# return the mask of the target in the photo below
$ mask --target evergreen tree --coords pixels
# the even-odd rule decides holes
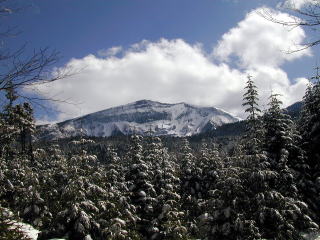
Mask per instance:
[[[253,154],[261,152],[261,138],[263,135],[263,128],[261,128],[260,111],[258,104],[258,93],[257,88],[254,83],[251,76],[248,74],[245,90],[246,88],[246,92],[243,96],[243,103],[242,105],[246,107],[245,111],[248,115],[246,121],[246,133],[244,137],[244,145],[246,150],[248,154]]]
[[[14,149],[12,148],[12,144],[16,139],[18,133],[18,129],[16,127],[14,123],[14,102],[19,98],[16,94],[14,89],[9,87],[6,91],[6,95],[5,95],[8,101],[0,115],[0,137],[1,149],[0,153],[8,158],[9,156],[14,154]]]
[[[136,230],[136,224],[139,219],[136,213],[136,207],[130,203],[130,192],[128,188],[127,184],[125,180],[125,170],[122,162],[120,158],[114,150],[110,147],[108,147],[107,152],[108,159],[103,162],[107,162],[106,168],[103,170],[107,172],[105,182],[105,188],[109,193],[109,198],[110,206],[105,205],[103,210],[99,215],[103,236],[109,239],[139,239],[139,235]],[[100,202],[99,205],[104,205],[104,202]]]
[[[153,221],[157,223],[157,229],[160,230],[151,237],[153,239],[187,239],[187,229],[184,225],[185,219],[185,214],[182,209],[181,198],[179,194],[180,190],[180,182],[178,176],[176,163],[171,159],[167,151],[162,144],[160,137],[151,137],[146,153],[146,161],[148,161],[152,164],[154,173],[153,184],[157,194],[154,210],[154,219]]]
[[[6,96],[8,103],[4,107],[3,111],[0,115],[0,131],[1,133],[0,142],[2,146],[0,150],[0,154],[5,154],[12,159],[15,152],[14,145],[19,141],[21,148],[21,153],[28,153],[32,160],[33,158],[32,151],[33,153],[32,144],[32,135],[35,130],[35,126],[33,116],[33,110],[30,104],[27,102],[15,105],[15,102],[18,98],[14,88],[8,87],[6,90]],[[27,152],[27,143],[29,148]]]
[[[303,183],[303,193],[307,202],[315,213],[315,214],[319,223],[320,222],[318,214],[320,210],[319,204],[320,198],[320,189],[319,185],[320,179],[320,152],[319,148],[320,142],[320,115],[319,111],[320,107],[320,78],[317,67],[317,72],[316,76],[312,78],[313,82],[307,88],[305,95],[303,99],[303,106],[301,116],[299,122],[299,129],[302,137],[301,142],[301,148],[305,151],[306,157],[306,163],[309,168],[304,171],[306,179]]]
[[[201,213],[199,206],[198,201],[201,197],[201,169],[196,164],[196,160],[191,148],[189,142],[185,137],[181,141],[180,152],[178,155],[179,172],[179,176],[181,183],[180,193],[181,197],[182,205],[183,209],[185,210],[188,223],[188,228],[191,234],[196,234],[197,230],[195,218]]]
[[[266,151],[266,157],[264,161],[260,163],[261,167],[259,172],[252,175],[253,178],[256,178],[255,182],[259,187],[252,189],[255,194],[255,198],[257,203],[255,215],[260,228],[263,229],[262,235],[268,238],[273,237],[281,239],[301,239],[299,231],[308,230],[318,228],[308,215],[309,211],[307,205],[303,203],[299,197],[298,190],[295,183],[296,181],[294,171],[290,168],[288,163],[292,160],[293,155],[289,152],[295,148],[293,124],[288,115],[284,113],[281,107],[281,102],[276,94],[272,94],[270,98],[269,108],[264,116],[265,134],[265,142],[264,147]]]
[[[288,148],[294,144],[291,132],[292,126],[293,128],[293,123],[290,119],[289,115],[286,114],[282,111],[281,106],[282,102],[278,98],[278,94],[272,94],[270,97],[269,109],[267,111],[264,116],[264,121],[266,130],[265,137],[266,138],[265,145],[265,149],[267,152],[273,168],[275,168],[279,165],[286,165],[288,161]]]
[[[150,162],[145,161],[143,155],[143,149],[141,144],[142,138],[141,136],[133,135],[132,138],[132,147],[130,151],[131,156],[130,163],[127,175],[128,186],[131,193],[131,200],[132,204],[136,207],[136,212],[139,219],[137,221],[137,229],[145,238],[149,238],[158,232],[157,223],[154,219],[154,209],[156,198],[156,192],[152,183],[153,175]]]
[[[201,170],[201,199],[205,199],[209,198],[208,193],[212,188],[213,190],[218,176],[218,172],[222,167],[223,166],[221,157],[216,144],[212,144],[211,148],[208,145],[204,140],[201,145],[200,152],[200,154],[196,161],[196,163],[199,167]]]
[[[251,211],[253,203],[251,198],[252,196],[250,189],[256,182],[251,180],[250,176],[261,167],[257,165],[259,162],[263,155],[256,154],[251,156],[247,156],[240,150],[233,156],[224,160],[222,165],[216,169],[216,174],[215,183],[208,192],[209,195],[207,200],[203,204],[203,214],[198,219],[198,223],[200,227],[200,236],[206,239],[236,239],[240,240],[249,239],[260,239],[262,235],[254,218]],[[235,149],[242,149],[240,147]]]

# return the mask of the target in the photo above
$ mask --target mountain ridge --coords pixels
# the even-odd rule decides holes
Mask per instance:
[[[54,124],[37,126],[40,131],[38,138],[43,139],[55,139],[75,136],[83,134],[90,136],[106,137],[120,134],[127,135],[135,133],[146,134],[151,128],[154,135],[167,135],[183,137],[198,134],[209,129],[213,129],[226,123],[231,123],[241,120],[235,117],[223,110],[213,107],[202,107],[182,102],[178,103],[163,103],[155,101],[143,99],[123,105],[110,108]]]

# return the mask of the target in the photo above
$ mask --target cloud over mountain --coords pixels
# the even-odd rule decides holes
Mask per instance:
[[[271,89],[278,92],[282,93],[286,104],[299,100],[303,95],[307,81],[303,78],[289,80],[287,75],[280,67],[284,62],[310,55],[309,50],[289,55],[283,52],[293,46],[301,44],[305,37],[303,29],[298,27],[290,31],[285,27],[271,23],[256,14],[257,9],[250,13],[234,28],[225,33],[214,49],[214,53],[206,53],[199,44],[190,44],[182,39],[161,39],[157,42],[143,41],[133,45],[128,49],[124,49],[120,46],[104,50],[97,56],[92,54],[80,59],[72,59],[61,69],[81,69],[81,72],[67,79],[40,86],[38,90],[45,95],[49,94],[59,98],[81,103],[76,106],[57,102],[53,104],[61,111],[56,120],[63,120],[84,114],[142,99],[150,99],[168,103],[185,102],[198,105],[219,107],[236,115],[242,115],[241,104],[244,84],[248,73],[252,74],[261,92],[262,104],[265,104]],[[287,14],[277,12],[281,18],[290,18]]]

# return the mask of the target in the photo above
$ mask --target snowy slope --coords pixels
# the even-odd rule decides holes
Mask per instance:
[[[79,135],[83,133],[89,136],[99,136],[104,137],[121,134],[126,135],[134,133],[145,134],[151,130],[156,135],[189,136],[213,129],[226,123],[231,123],[240,120],[226,112],[213,107],[199,107],[191,105],[185,103],[171,104],[162,103],[148,100],[142,100],[128,104],[116,107],[97,112],[56,124],[40,126],[40,138],[49,139],[55,139]]]

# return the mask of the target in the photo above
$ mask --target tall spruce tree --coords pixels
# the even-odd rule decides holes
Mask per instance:
[[[196,159],[193,153],[189,142],[187,138],[181,139],[180,151],[178,155],[179,173],[181,183],[180,194],[182,198],[183,209],[185,210],[188,223],[188,228],[192,234],[196,234],[197,230],[195,222],[195,218],[200,215],[200,211],[198,201],[199,198],[201,198],[201,170],[196,163]]]
[[[288,148],[294,144],[291,132],[291,128],[293,127],[293,123],[290,118],[281,108],[282,103],[279,99],[279,94],[272,94],[270,97],[269,108],[266,112],[264,116],[264,121],[266,130],[265,135],[265,149],[267,152],[271,161],[272,167],[276,168],[279,165],[286,165],[288,161],[288,157],[289,153]]]
[[[153,239],[169,239],[173,240],[178,239],[187,239],[187,229],[184,225],[185,221],[185,214],[182,208],[182,204],[180,194],[180,183],[177,171],[177,166],[168,153],[167,149],[163,145],[161,139],[158,137],[150,137],[146,152],[146,161],[148,161],[152,164],[154,173],[153,180],[152,182],[156,191],[156,198],[154,210],[154,218],[153,222],[158,224],[155,227],[159,230],[150,237]]]
[[[306,171],[307,181],[304,182],[304,187],[305,189],[304,194],[307,202],[312,208],[318,217],[318,222],[320,222],[320,219],[318,215],[320,208],[319,202],[320,200],[320,150],[320,110],[320,81],[319,68],[316,68],[317,70],[316,76],[311,79],[312,81],[307,88],[305,95],[303,99],[303,106],[301,116],[299,120],[299,129],[302,136],[301,143],[301,148],[305,151],[306,155],[306,162],[310,169]]]
[[[132,204],[136,207],[137,211],[137,215],[139,218],[137,221],[137,229],[143,237],[148,239],[159,231],[157,227],[157,223],[154,219],[154,208],[156,200],[156,192],[152,183],[153,176],[153,172],[151,170],[151,164],[149,161],[145,161],[144,157],[143,157],[142,136],[134,135],[130,138],[132,139],[132,143],[130,151],[130,157],[131,155],[130,163],[127,175],[127,179],[131,193],[131,200]]]
[[[281,102],[278,98],[278,94],[271,94],[270,99],[269,108],[264,116],[265,134],[264,148],[266,152],[267,156],[265,163],[267,167],[264,172],[268,183],[267,187],[256,196],[259,203],[259,221],[261,228],[264,228],[264,236],[269,237],[292,239],[302,239],[298,231],[307,231],[313,229],[317,229],[317,226],[309,216],[309,210],[306,204],[302,202],[296,185],[296,177],[289,163],[294,156],[289,152],[294,149],[295,142],[293,124],[289,117],[281,108]]]
[[[248,75],[245,89],[247,90],[243,96],[243,104],[241,105],[246,106],[245,111],[248,115],[246,121],[246,133],[244,137],[245,141],[245,148],[248,154],[253,154],[258,153],[261,149],[261,139],[263,132],[261,126],[260,115],[261,111],[258,105],[258,93],[257,88],[252,79],[252,76]]]

